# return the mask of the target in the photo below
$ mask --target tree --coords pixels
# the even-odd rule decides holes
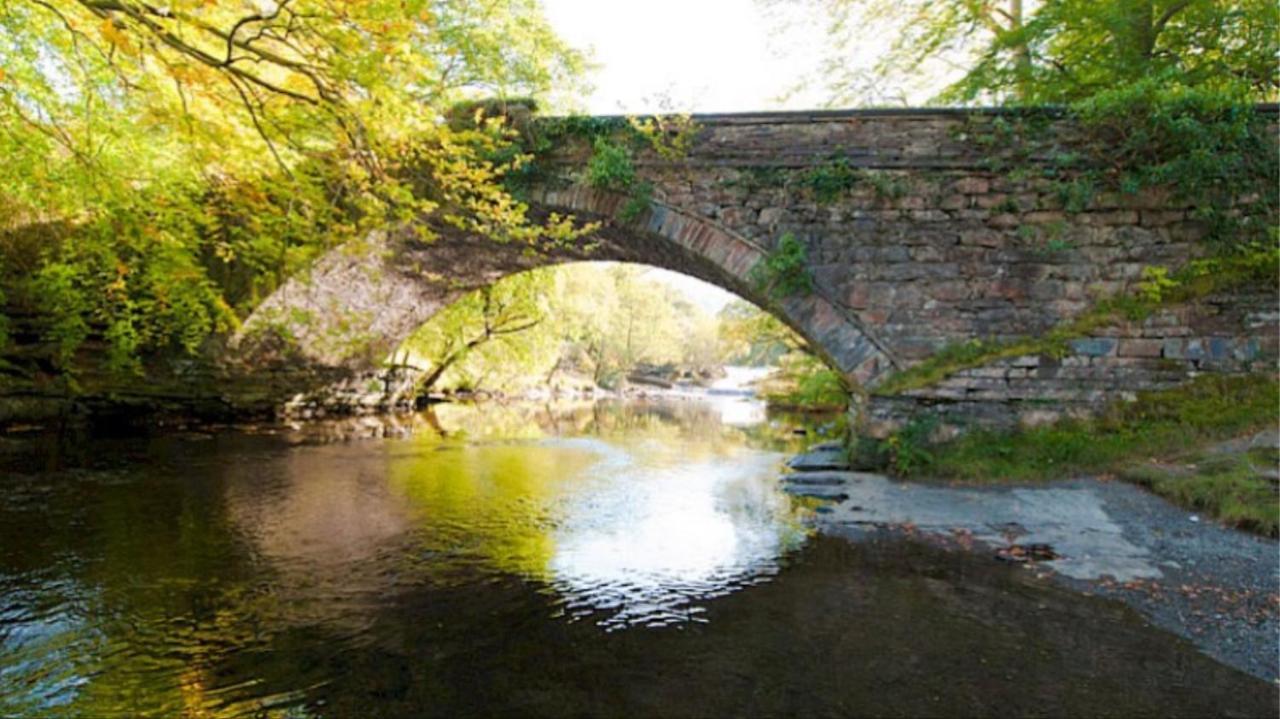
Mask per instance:
[[[1050,0],[1042,3],[1017,39],[1028,49],[1030,61],[1025,72],[1010,65],[1006,53],[994,44],[960,83],[951,88],[948,97],[961,100],[987,96],[1003,97],[1016,87],[1018,100],[1028,103],[1066,104],[1092,97],[1103,91],[1157,77],[1171,85],[1215,91],[1255,101],[1275,100],[1280,86],[1275,64],[1280,45],[1280,6],[1261,0]]]
[[[720,337],[726,349],[728,361],[751,365],[766,365],[775,363],[782,357],[790,353],[813,354],[807,344],[792,330],[774,316],[745,301],[739,300],[726,305],[718,315]]]
[[[429,215],[507,241],[534,242],[566,231],[560,224],[534,225],[501,186],[502,175],[518,158],[496,162],[494,148],[509,141],[506,129],[492,122],[455,130],[444,119],[451,104],[476,93],[545,97],[572,86],[582,58],[553,35],[535,0],[268,0],[252,4],[185,0],[154,4],[130,0],[0,0],[0,196],[0,287],[7,300],[34,314],[65,365],[82,342],[94,336],[106,342],[118,367],[136,369],[140,354],[196,351],[210,335],[229,329],[284,277],[298,270],[325,248],[360,236],[368,228]]]
[[[765,365],[777,368],[760,389],[771,404],[804,409],[829,409],[846,406],[850,392],[839,374],[829,368],[812,350],[803,339],[774,316],[744,301],[738,301],[725,306],[719,314],[721,337],[727,349],[729,361],[758,366]]]
[[[397,353],[404,352],[414,358],[411,363],[424,363],[430,368],[419,384],[419,391],[425,393],[434,389],[450,370],[461,371],[472,388],[497,365],[509,373],[522,371],[537,342],[534,331],[549,317],[548,297],[555,281],[553,271],[542,270],[518,274],[468,295],[444,310],[412,335]]]
[[[478,387],[481,383],[500,391],[549,382],[557,372],[581,373],[598,386],[611,386],[643,365],[701,369],[717,365],[722,357],[717,320],[686,300],[679,292],[644,275],[644,267],[609,263],[579,263],[518,274],[507,278],[450,306],[415,332],[396,354],[407,353],[411,364],[429,369],[428,386],[438,388]]]
[[[1157,74],[1189,87],[1234,88],[1256,101],[1276,99],[1279,86],[1276,71],[1280,8],[1265,0],[805,0],[805,4],[825,15],[830,47],[824,67],[831,104],[871,104],[907,99],[902,89],[920,82],[937,101],[947,103],[1070,103],[1111,87]],[[885,53],[870,62],[859,62],[858,54],[870,39],[895,37]]]

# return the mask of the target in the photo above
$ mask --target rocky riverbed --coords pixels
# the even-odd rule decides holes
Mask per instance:
[[[1214,659],[1269,681],[1280,681],[1280,565],[1280,545],[1273,540],[1217,525],[1207,517],[1177,507],[1131,484],[1088,478],[1032,485],[976,487],[898,481],[879,474],[849,471],[838,446],[825,443],[792,460],[782,482],[789,493],[814,499],[813,522],[820,531],[856,542],[885,533],[903,534],[959,551],[990,555],[991,559],[1021,566],[1044,579],[1086,593],[1111,597],[1130,605],[1156,626],[1185,637]]]

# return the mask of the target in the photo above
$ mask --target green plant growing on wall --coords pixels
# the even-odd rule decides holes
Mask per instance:
[[[685,158],[692,147],[700,128],[689,114],[676,114],[674,115],[655,115],[641,118],[633,117],[628,118],[628,127],[663,159],[673,161]]]
[[[634,221],[652,206],[654,188],[651,182],[639,179],[635,169],[633,152],[629,147],[615,143],[605,136],[597,136],[593,143],[594,152],[588,163],[585,179],[588,185],[596,188],[625,194],[628,198],[618,213],[618,218],[625,222]]]
[[[618,218],[625,222],[631,222],[637,219],[646,211],[652,207],[653,195],[653,184],[647,181],[642,181],[634,184],[627,200],[619,211]]]
[[[837,158],[807,170],[800,175],[798,184],[810,190],[819,203],[828,203],[833,202],[853,188],[858,182],[861,173],[844,158]]]
[[[789,231],[781,236],[776,247],[753,267],[750,273],[750,278],[757,289],[776,300],[787,297],[806,294],[812,291],[813,283],[807,267],[807,247]]]
[[[636,180],[636,175],[632,153],[627,147],[611,142],[607,137],[595,137],[593,144],[593,153],[587,165],[585,178],[588,185],[598,189],[620,192],[628,192]]]
[[[1170,277],[1168,268],[1157,266],[1149,266],[1143,268],[1141,281],[1137,285],[1139,297],[1145,301],[1154,304],[1159,304],[1167,291],[1178,286],[1178,282]]]
[[[785,168],[768,166],[751,166],[738,169],[736,176],[722,183],[727,187],[739,188],[748,193],[752,193],[764,189],[782,189],[787,187],[791,178],[791,172]]]
[[[871,186],[877,198],[882,199],[897,199],[905,196],[909,188],[905,180],[888,172],[867,170],[860,173],[861,179]]]

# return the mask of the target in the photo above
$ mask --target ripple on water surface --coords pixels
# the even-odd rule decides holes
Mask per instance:
[[[0,476],[0,715],[133,716],[329,716],[642,714],[647,715],[826,714],[1249,713],[1274,700],[1274,688],[1216,665],[1117,606],[1033,585],[1015,571],[901,542],[855,546],[805,535],[804,510],[779,490],[776,480],[788,429],[742,408],[685,403],[608,403],[561,408],[440,408],[429,416],[395,420],[416,431],[407,439],[350,442],[224,433],[194,441],[170,437],[78,443],[60,460],[45,453],[3,458],[11,470]]]

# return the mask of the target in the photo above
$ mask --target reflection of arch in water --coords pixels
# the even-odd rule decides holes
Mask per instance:
[[[769,573],[779,555],[802,537],[775,480],[779,455],[746,450],[740,430],[727,428],[720,441],[706,442],[699,427],[715,419],[694,403],[678,403],[644,422],[637,414],[655,410],[618,403],[607,408],[581,403],[568,407],[562,425],[618,433],[610,441],[573,429],[576,439],[553,439],[556,412],[524,407],[439,406],[439,423],[451,436],[445,440],[422,425],[413,439],[378,445],[342,442],[253,457],[254,468],[229,467],[225,474],[226,504],[232,524],[279,577],[274,620],[286,624],[362,622],[361,607],[405,583],[475,581],[476,573],[520,577],[554,586],[583,613],[629,609],[606,622],[621,623],[690,620],[695,602]],[[503,426],[526,440],[485,436],[482,427]]]

